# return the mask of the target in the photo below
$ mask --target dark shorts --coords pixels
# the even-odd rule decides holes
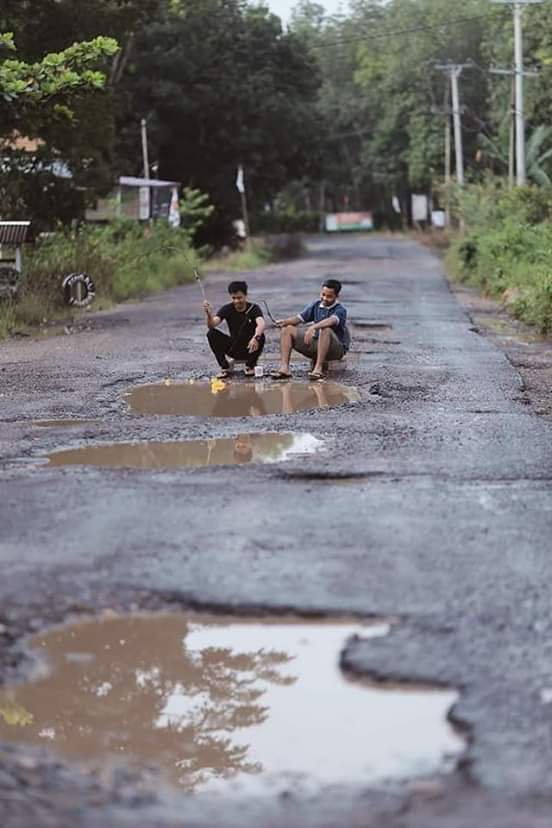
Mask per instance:
[[[316,359],[318,346],[318,339],[314,339],[307,345],[304,339],[305,329],[299,329],[295,337],[294,344],[295,350],[307,357]],[[342,343],[334,332],[330,330],[330,344],[326,359],[328,361],[341,360],[345,355],[345,350]]]

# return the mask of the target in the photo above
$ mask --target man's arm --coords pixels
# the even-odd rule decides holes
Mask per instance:
[[[327,328],[335,326],[339,324],[339,320],[337,316],[333,315],[316,323],[313,323],[308,326],[305,332],[305,341],[308,345],[312,340],[316,331]]]
[[[309,330],[315,331],[321,329],[334,326],[339,325],[339,318],[335,315],[331,316],[309,326]]]
[[[256,328],[254,334],[252,338],[248,344],[248,349],[250,353],[256,352],[259,347],[259,341],[265,330],[266,326],[265,320],[261,315],[255,319],[256,324]]]
[[[266,323],[263,317],[260,316],[255,319],[256,325],[254,336],[259,337],[263,334],[266,328]]]
[[[207,328],[210,329],[217,327],[221,323],[221,319],[218,315],[214,315],[211,306],[206,300],[203,304],[203,308],[205,313]]]
[[[276,326],[280,328],[291,325],[295,326],[303,323],[303,319],[301,315],[298,315],[282,320],[276,320]]]

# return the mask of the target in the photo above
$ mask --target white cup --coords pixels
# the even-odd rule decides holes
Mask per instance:
[[[254,370],[255,376],[255,378],[262,378],[264,375],[264,369],[262,365],[256,365]]]

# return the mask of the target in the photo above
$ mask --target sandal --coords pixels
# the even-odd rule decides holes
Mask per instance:
[[[292,378],[292,377],[291,373],[287,373],[283,371],[279,370],[275,371],[272,371],[270,375],[272,379],[279,380],[288,380]]]
[[[316,371],[310,371],[308,375],[309,379],[317,381],[325,379],[324,378],[324,374],[320,372]]]
[[[255,370],[254,368],[246,367],[244,369],[244,375],[248,377],[256,376],[255,375]]]
[[[231,369],[222,369],[216,376],[217,379],[226,379],[231,375],[232,371]]]

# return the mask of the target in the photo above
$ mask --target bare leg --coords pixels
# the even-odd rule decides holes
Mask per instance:
[[[313,371],[314,372],[322,374],[323,372],[323,367],[331,342],[331,332],[329,328],[324,328],[319,330],[316,362]]]
[[[279,370],[285,373],[289,373],[290,369],[290,359],[297,331],[297,327],[289,325],[281,329],[280,334],[280,357],[281,361]]]

